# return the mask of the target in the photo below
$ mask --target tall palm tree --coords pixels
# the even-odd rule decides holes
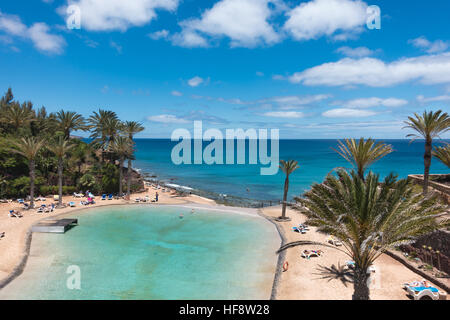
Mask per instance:
[[[3,122],[8,124],[12,126],[16,131],[20,128],[29,124],[33,119],[32,105],[23,103],[25,104],[20,105],[19,103],[14,102],[5,108],[5,112],[1,116]]]
[[[414,117],[408,117],[409,121],[405,121],[406,126],[404,128],[412,129],[416,131],[416,134],[409,134],[406,136],[412,138],[411,142],[420,137],[425,139],[424,168],[424,174],[423,193],[425,196],[428,192],[429,176],[432,154],[432,143],[434,138],[439,138],[440,134],[444,133],[450,129],[450,118],[448,114],[442,112],[442,109],[435,112],[431,111],[430,112],[424,111],[422,116],[414,112]]]
[[[450,144],[446,143],[446,145],[442,147],[436,147],[432,153],[433,156],[439,160],[445,165],[449,168],[450,168]]]
[[[289,178],[290,174],[294,172],[295,170],[299,168],[298,161],[292,160],[287,161],[281,160],[279,165],[280,169],[284,172],[286,176],[284,186],[284,192],[282,206],[282,211],[281,220],[285,220],[286,218],[286,204],[289,186]]]
[[[75,112],[61,110],[56,113],[55,117],[58,124],[58,129],[64,133],[64,139],[69,140],[71,131],[82,130],[86,130],[87,128],[85,120],[82,115]]]
[[[93,115],[90,116],[88,120],[90,127],[92,131],[90,138],[94,139],[91,144],[97,149],[100,149],[102,152],[102,161],[104,161],[104,154],[108,149],[109,144],[114,140],[114,138],[118,131],[120,126],[120,122],[115,112],[106,110],[99,109],[99,111],[94,111]]]
[[[62,187],[63,175],[64,157],[71,151],[74,146],[70,141],[61,136],[59,136],[55,143],[48,146],[47,148],[52,152],[53,152],[58,159],[58,189],[59,193],[58,206],[62,208]]]
[[[139,122],[133,121],[127,121],[122,124],[122,132],[127,135],[133,146],[134,148],[134,143],[133,138],[135,134],[141,132],[145,129]],[[131,155],[128,159],[127,176],[127,198],[129,201],[131,190],[131,178],[132,162],[133,158]]]
[[[114,139],[114,140],[110,145],[110,150],[116,154],[119,158],[119,196],[123,196],[123,166],[125,158],[127,158],[131,156],[132,152],[132,146],[131,142],[128,137],[119,136]]]
[[[354,139],[345,139],[344,142],[338,140],[338,150],[333,149],[346,160],[352,164],[355,169],[357,169],[358,174],[361,179],[364,179],[364,173],[367,168],[375,162],[379,160],[392,152],[393,152],[392,146],[385,144],[381,142],[376,143],[373,139],[364,140],[364,138],[360,138],[358,142]]]
[[[39,139],[35,137],[28,137],[15,141],[11,141],[13,147],[12,147],[11,151],[20,155],[21,155],[27,159],[29,163],[30,187],[30,207],[34,209],[34,199],[35,177],[35,161],[38,154],[42,148],[45,142],[43,139]]]
[[[336,175],[329,174],[323,184],[314,184],[310,190],[304,194],[304,198],[294,198],[307,209],[303,211],[307,218],[307,224],[317,227],[318,232],[332,235],[342,242],[342,248],[337,248],[323,243],[310,241],[300,241],[289,243],[281,247],[279,252],[288,248],[300,245],[321,245],[341,251],[351,258],[355,262],[354,275],[354,290],[353,299],[360,300],[368,300],[370,295],[367,270],[385,250],[401,244],[413,242],[419,237],[447,225],[449,220],[438,222],[437,218],[445,215],[445,207],[440,205],[435,198],[425,198],[413,191],[413,187],[406,179],[398,180],[392,174],[386,178],[383,184],[379,185],[379,176],[371,172],[367,175],[364,182],[354,170],[350,174],[341,168]]]

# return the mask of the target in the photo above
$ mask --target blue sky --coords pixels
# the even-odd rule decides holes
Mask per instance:
[[[76,111],[86,116],[98,108],[114,110],[122,120],[140,120],[146,128],[140,137],[169,137],[173,129],[181,127],[191,129],[194,120],[203,120],[204,127],[227,128],[280,128],[280,138],[338,138],[349,137],[404,138],[408,132],[401,129],[403,120],[414,112],[441,109],[449,112],[450,96],[450,30],[448,26],[450,2],[445,0],[417,1],[398,0],[394,1],[316,0],[305,1],[261,0],[220,0],[210,1],[188,0],[81,0],[69,1],[35,0],[31,1],[1,1],[0,9],[0,90],[5,91],[11,85],[18,100],[30,100],[37,106],[45,106],[50,112],[62,109]],[[376,4],[381,10],[381,29],[368,30],[366,8]],[[67,5],[75,5],[80,9],[81,29],[67,29]]]

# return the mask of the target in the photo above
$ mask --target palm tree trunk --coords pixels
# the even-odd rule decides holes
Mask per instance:
[[[30,160],[29,164],[30,178],[30,208],[34,208],[34,197],[35,179],[35,164],[34,160]]]
[[[123,172],[123,168],[124,158],[122,157],[120,157],[119,170],[119,197],[121,197],[123,193],[122,191],[123,187],[122,189]]]
[[[354,300],[370,300],[370,291],[368,285],[368,279],[369,277],[367,273],[367,269],[363,269],[357,266],[355,266],[354,277],[354,292],[352,298]]]
[[[288,175],[285,180],[284,189],[283,201],[282,206],[282,214],[281,218],[283,219],[287,218],[285,217],[286,211],[286,204],[288,191],[289,185],[289,180]]]
[[[131,199],[130,198],[131,191],[131,174],[132,160],[130,159],[128,159],[127,177],[127,200]]]
[[[431,163],[432,142],[432,140],[430,139],[426,139],[425,144],[424,164],[424,178],[423,191],[423,195],[427,195],[428,191],[429,178],[429,174]]]
[[[62,207],[62,189],[63,171],[63,159],[61,158],[59,159],[58,160],[58,189],[59,193],[58,203],[58,207]]]

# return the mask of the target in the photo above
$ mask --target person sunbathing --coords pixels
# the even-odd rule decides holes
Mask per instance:
[[[10,210],[9,212],[9,216],[12,217],[19,218],[23,217],[18,211],[14,210]]]

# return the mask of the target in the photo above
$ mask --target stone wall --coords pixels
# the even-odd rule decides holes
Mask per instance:
[[[450,204],[450,185],[445,184],[436,182],[436,181],[429,180],[429,187],[432,187],[431,191],[437,192],[446,204]],[[408,179],[413,182],[420,185],[423,185],[423,175],[408,175]],[[430,175],[430,179],[433,178],[444,180],[450,179],[450,174],[437,174],[435,175]]]
[[[434,267],[435,267],[446,273],[450,274],[450,232],[442,230],[439,230],[428,235],[422,237],[417,240],[414,244],[410,245],[404,245],[400,246],[401,250],[410,254],[413,252],[421,259],[423,263],[431,264],[432,261]],[[432,254],[428,248],[428,247],[432,247],[433,253]],[[440,254],[435,253],[436,251],[440,251]],[[425,245],[426,249],[422,247]]]

